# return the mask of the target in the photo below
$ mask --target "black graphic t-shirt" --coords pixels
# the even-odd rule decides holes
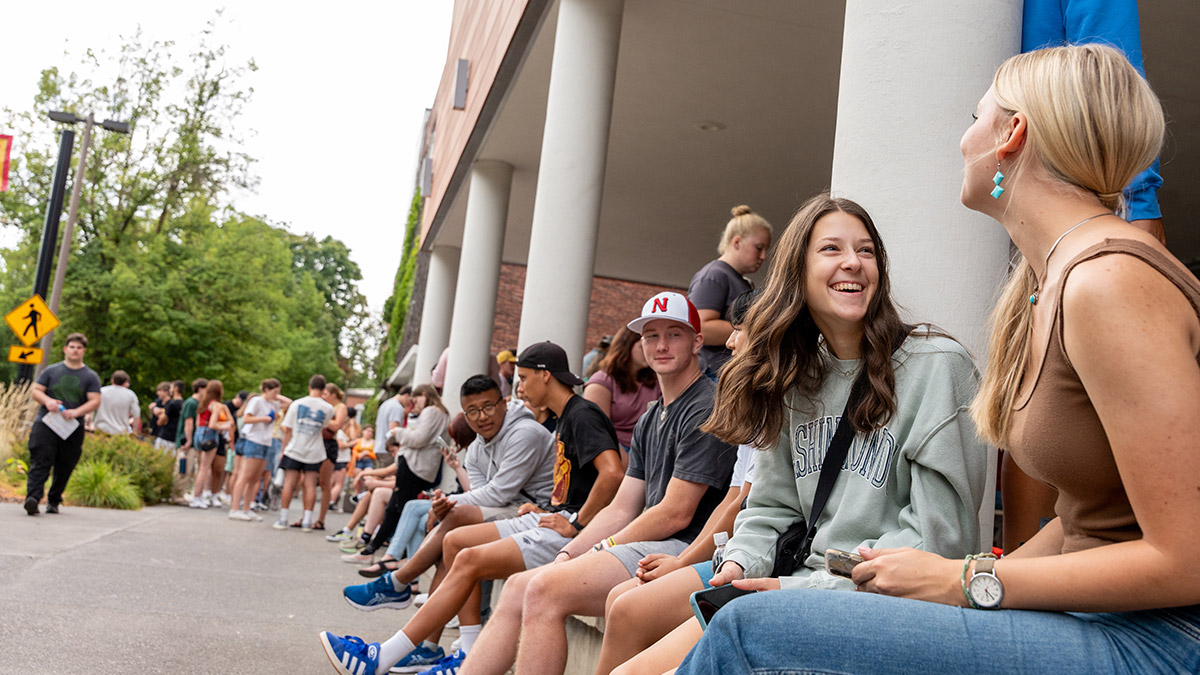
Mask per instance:
[[[596,404],[575,395],[570,398],[564,407],[562,416],[558,421],[555,442],[555,460],[553,476],[553,489],[550,500],[551,509],[577,512],[585,502],[599,474],[592,461],[605,450],[617,450],[618,444],[615,430],[610,420]]]
[[[101,393],[101,381],[97,374],[86,366],[76,369],[68,368],[63,361],[46,368],[35,381],[46,388],[46,392],[49,396],[62,402],[64,408],[73,409],[82,406],[87,400],[87,394],[91,392]],[[48,412],[44,406],[39,405],[36,416],[38,421]]]

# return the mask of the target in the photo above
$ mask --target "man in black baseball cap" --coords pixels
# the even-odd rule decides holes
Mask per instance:
[[[560,346],[548,341],[532,344],[520,353],[517,362],[517,367],[548,371],[555,378],[568,387],[581,386],[585,382],[570,371],[566,352]]]

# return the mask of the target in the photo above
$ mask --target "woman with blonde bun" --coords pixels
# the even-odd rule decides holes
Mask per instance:
[[[957,560],[906,548],[858,550],[864,559],[851,573],[859,593],[837,594],[814,590],[761,593],[739,598],[720,610],[678,673],[719,672],[1038,672],[1059,673],[1200,672],[1200,574],[1196,573],[1195,536],[1200,527],[1200,343],[1200,283],[1154,237],[1116,217],[1123,186],[1153,161],[1162,144],[1165,126],[1161,105],[1146,82],[1118,50],[1099,44],[1037,50],[1005,60],[975,111],[975,120],[962,138],[964,205],[993,217],[1004,227],[1023,255],[993,315],[988,367],[971,411],[983,439],[1008,450],[1024,472],[1057,488],[1056,516],[1023,546],[999,560],[984,553]]]
[[[728,309],[735,299],[752,288],[752,283],[745,277],[758,271],[765,259],[771,244],[772,228],[768,222],[745,205],[738,205],[731,210],[732,218],[725,227],[718,245],[719,257],[702,267],[693,277],[689,285],[688,297],[698,310],[701,322],[704,344],[699,355],[701,370],[715,379],[718,370],[730,358],[731,352],[724,346],[733,330],[728,318]]]

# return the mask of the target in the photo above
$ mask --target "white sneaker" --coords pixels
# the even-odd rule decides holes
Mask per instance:
[[[216,495],[217,499],[224,505],[229,505],[231,502],[231,498],[226,492],[222,491]]]
[[[189,503],[189,507],[193,508],[206,509],[209,507],[208,503],[202,499],[192,498]]]
[[[260,522],[264,520],[263,516],[259,515],[257,512],[249,511],[244,511],[243,514],[247,516],[246,520]]]
[[[254,516],[244,511],[230,511],[228,518],[235,520],[247,521],[251,521],[255,520]]]
[[[417,606],[421,606],[425,604],[429,597],[429,593],[421,593],[413,596],[413,604]]]
[[[456,615],[454,618],[445,625],[445,628],[450,629],[460,629],[460,623],[459,619]]]
[[[212,495],[210,498],[210,505],[215,508],[220,508],[224,506],[224,505],[218,495]]]
[[[462,641],[461,637],[454,640],[451,645],[450,649],[451,653],[457,652],[461,649]]]

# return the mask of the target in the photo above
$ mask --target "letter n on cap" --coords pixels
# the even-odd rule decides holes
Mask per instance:
[[[664,312],[668,312],[668,298],[662,297],[664,298],[655,298],[654,300],[653,307],[650,313]]]

